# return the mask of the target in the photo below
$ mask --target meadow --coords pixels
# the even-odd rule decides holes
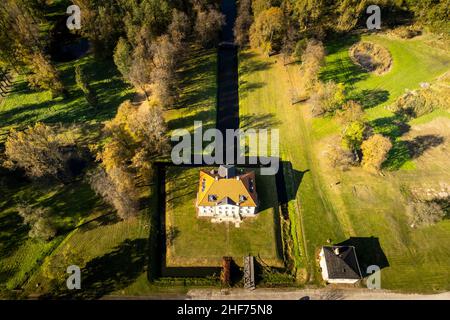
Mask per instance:
[[[362,265],[377,264],[382,268],[382,288],[401,291],[430,292],[448,290],[450,286],[448,266],[450,262],[450,253],[444,246],[450,239],[450,220],[445,220],[433,226],[421,229],[412,229],[408,224],[406,213],[407,198],[404,191],[429,185],[437,186],[441,183],[449,180],[448,169],[448,159],[444,151],[448,143],[441,146],[442,151],[431,149],[422,157],[401,159],[400,165],[388,166],[382,175],[370,174],[357,167],[345,173],[328,167],[324,152],[326,145],[334,142],[341,129],[340,125],[330,117],[312,118],[308,104],[292,104],[291,98],[299,90],[300,76],[298,64],[283,65],[280,57],[264,58],[251,51],[245,51],[240,53],[240,117],[258,117],[265,120],[257,125],[280,129],[281,155],[283,161],[288,163],[286,183],[290,191],[288,207],[297,246],[296,259],[300,282],[322,284],[316,258],[320,247],[328,241],[355,245]],[[450,55],[443,50],[431,45],[432,39],[427,35],[410,40],[402,40],[382,35],[366,35],[362,39],[382,44],[392,53],[394,64],[390,72],[382,76],[375,76],[353,65],[347,51],[358,38],[341,39],[327,43],[326,63],[321,73],[321,79],[345,83],[349,98],[360,100],[364,104],[368,119],[376,132],[383,132],[394,140],[407,139],[403,132],[399,133],[391,112],[385,108],[407,89],[417,89],[421,82],[432,82],[449,69]],[[420,134],[423,125],[449,121],[446,108],[410,122],[410,134]],[[398,154],[393,153],[390,158],[395,160]]]

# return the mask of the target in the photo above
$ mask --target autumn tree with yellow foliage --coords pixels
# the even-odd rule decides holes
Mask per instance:
[[[120,217],[125,218],[137,214],[139,195],[137,181],[149,182],[153,173],[153,164],[155,160],[167,154],[170,146],[167,134],[167,128],[160,108],[146,103],[136,107],[132,105],[130,101],[126,101],[119,108],[115,118],[105,124],[105,130],[107,141],[98,154],[97,159],[102,162],[100,168],[90,176],[91,185],[96,192],[104,198],[106,202],[113,206]]]
[[[272,51],[280,49],[284,31],[285,29],[285,20],[282,9],[278,7],[272,7],[261,12],[256,18],[250,29],[250,44],[252,48],[257,49],[268,55]]]
[[[361,144],[361,148],[363,156],[362,165],[365,169],[372,171],[379,171],[383,163],[386,159],[388,154],[392,147],[390,139],[380,134],[375,134],[367,139]]]

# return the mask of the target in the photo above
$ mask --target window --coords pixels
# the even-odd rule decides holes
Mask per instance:
[[[254,192],[254,182],[252,178],[249,182],[249,186],[250,192]]]
[[[242,202],[247,200],[247,199],[244,195],[240,195],[239,198],[240,201]]]
[[[206,187],[206,179],[202,179],[202,192],[204,192]]]
[[[215,195],[208,195],[208,201],[211,202],[217,201],[217,196]]]

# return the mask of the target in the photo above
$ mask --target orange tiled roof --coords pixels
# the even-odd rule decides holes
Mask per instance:
[[[257,198],[255,178],[255,173],[252,171],[229,179],[220,177],[216,172],[213,173],[201,170],[200,173],[199,185],[197,199],[197,206],[214,206],[219,202],[227,197],[240,206],[256,207],[258,202]],[[250,191],[250,186],[251,180],[253,183],[253,192]],[[208,196],[214,195],[215,199],[211,201]],[[245,201],[240,201],[242,195],[245,197]],[[205,186],[203,190],[203,179]]]

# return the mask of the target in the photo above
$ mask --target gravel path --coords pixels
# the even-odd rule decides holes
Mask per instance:
[[[251,292],[243,289],[223,290],[208,290],[203,289],[199,290],[193,290],[189,291],[186,298],[191,299],[235,300],[298,300],[307,297],[312,300],[450,300],[450,292],[446,292],[432,295],[418,294],[412,294],[396,293],[385,290],[351,289],[308,289],[296,290],[288,289],[284,290],[264,289],[257,289]]]

